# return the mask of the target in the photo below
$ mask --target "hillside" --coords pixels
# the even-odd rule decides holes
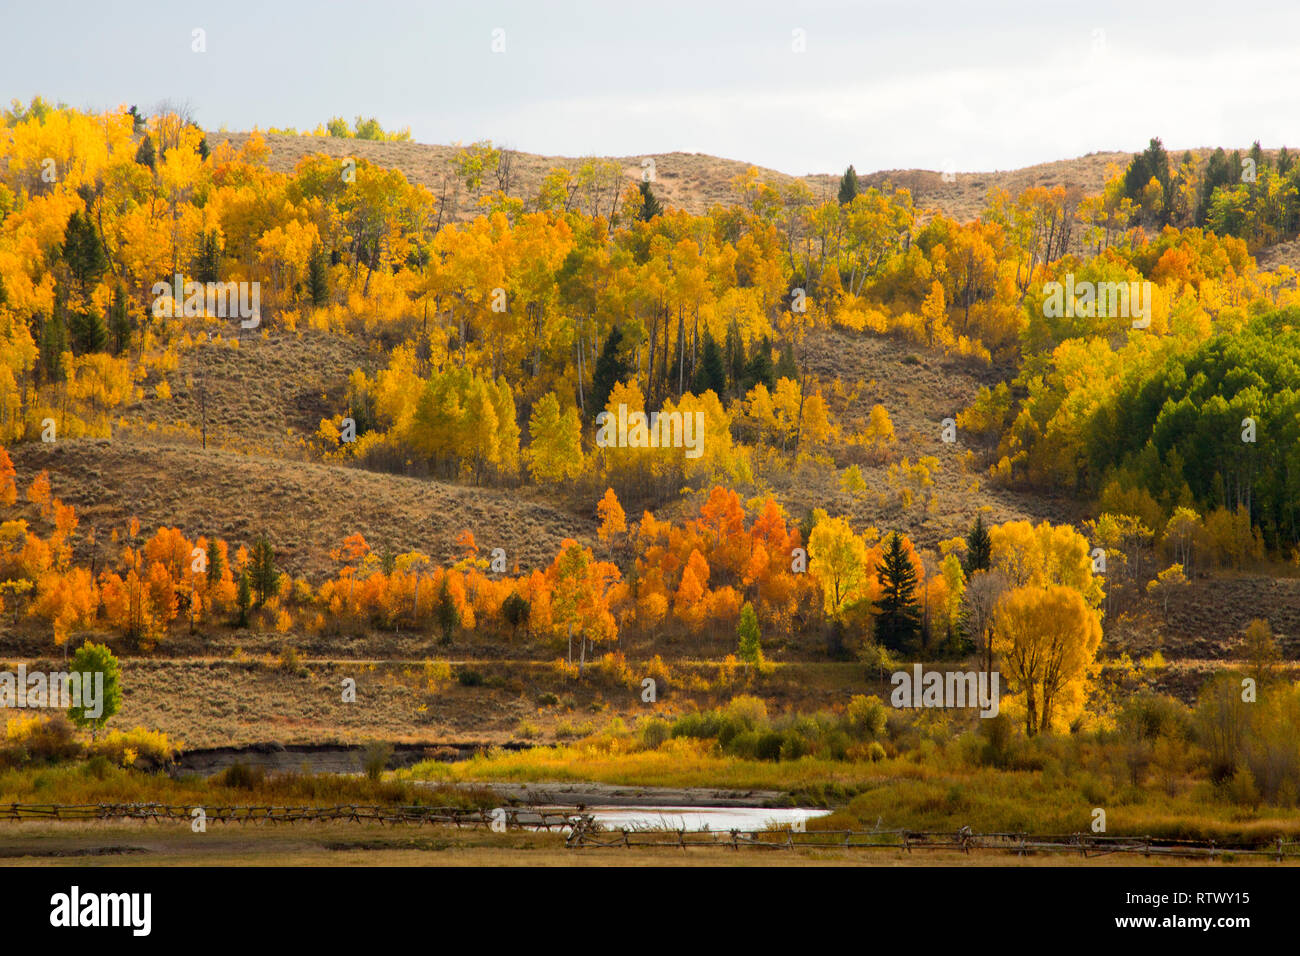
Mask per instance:
[[[862,188],[890,183],[909,188],[918,207],[933,208],[962,221],[971,219],[982,209],[989,189],[1005,189],[1013,195],[1030,186],[1063,187],[1088,195],[1100,191],[1116,166],[1127,164],[1129,153],[1106,152],[1007,171],[985,172],[956,171],[954,182],[945,182],[940,171],[918,169],[858,172]],[[277,171],[290,173],[301,159],[316,152],[338,158],[357,157],[401,172],[410,180],[437,192],[444,178],[455,179],[450,163],[457,150],[455,146],[277,134],[262,134],[271,152],[268,164]],[[747,171],[752,164],[705,154],[679,152],[609,158],[619,163],[628,182],[640,182],[645,158],[655,160],[655,193],[665,205],[701,215],[715,204],[727,205],[736,202],[731,180]],[[547,172],[556,166],[576,169],[582,158],[550,156],[516,152],[511,195],[532,197]],[[777,184],[803,179],[816,197],[835,196],[842,170],[796,176],[759,166],[759,178]],[[212,146],[227,140],[234,149],[240,149],[251,134],[208,131]]]

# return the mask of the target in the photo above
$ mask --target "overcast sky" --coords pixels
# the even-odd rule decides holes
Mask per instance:
[[[0,16],[0,97],[27,100],[35,94],[89,109],[185,100],[207,128],[312,127],[332,116],[374,115],[387,127],[411,127],[415,140],[432,144],[487,139],[522,150],[552,155],[636,155],[682,150],[744,160],[793,174],[914,167],[963,171],[1004,169],[1110,149],[1137,150],[1156,134],[1169,146],[1300,146],[1300,2],[1106,0],[1058,4],[1056,0],[859,2],[739,2],[483,0],[467,3],[323,0],[113,3],[41,1],[6,5]],[[197,29],[204,30],[205,52],[192,51]]]

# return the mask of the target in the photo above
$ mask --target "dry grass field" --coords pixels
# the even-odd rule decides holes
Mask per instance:
[[[453,542],[464,528],[474,528],[481,547],[505,541],[510,562],[528,568],[548,564],[565,536],[586,541],[594,532],[594,522],[546,503],[528,489],[479,488],[371,472],[335,464],[274,458],[149,439],[147,435],[137,439],[66,441],[51,445],[29,444],[14,447],[12,458],[21,476],[47,469],[55,493],[77,508],[82,527],[99,529],[101,546],[108,549],[107,533],[138,517],[143,530],[177,526],[192,536],[214,534],[235,543],[249,544],[264,531],[276,548],[278,566],[292,574],[320,576],[334,569],[328,554],[348,535],[359,531],[378,547],[388,546],[398,552],[419,548],[439,562],[461,557]]]

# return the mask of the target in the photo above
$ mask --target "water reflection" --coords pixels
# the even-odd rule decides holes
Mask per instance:
[[[795,808],[712,807],[654,807],[595,806],[584,808],[583,812],[590,814],[601,827],[608,830],[709,830],[725,832],[731,830],[757,830],[798,825],[811,819],[829,814],[830,810]]]

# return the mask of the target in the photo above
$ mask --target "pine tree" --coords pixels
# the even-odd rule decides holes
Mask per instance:
[[[72,274],[84,288],[103,273],[109,264],[97,232],[88,215],[83,216],[80,211],[73,211],[65,228],[62,256]]]
[[[249,614],[251,606],[251,592],[250,577],[247,567],[239,575],[238,580],[236,598],[238,613],[237,626],[246,627],[249,622]]]
[[[859,193],[857,175],[854,166],[850,165],[841,178],[838,195],[839,205],[848,205]]]
[[[94,310],[86,312],[73,312],[69,319],[69,329],[72,351],[79,356],[103,351],[108,342],[108,331],[105,322]]]
[[[263,534],[254,544],[250,558],[250,570],[251,583],[257,595],[257,606],[261,607],[269,597],[274,594],[278,583],[278,573],[275,567],[274,551],[268,539]]]
[[[738,322],[733,318],[728,324],[725,343],[725,347],[727,367],[731,388],[739,391],[744,380],[746,359],[743,339],[740,333]]]
[[[720,399],[725,396],[726,378],[721,351],[712,335],[706,329],[700,365],[697,370],[693,386],[694,393],[700,396],[711,389]]]
[[[516,592],[511,592],[502,603],[501,609],[504,620],[510,625],[512,637],[516,634],[520,625],[526,625],[529,619],[531,607],[530,602]]]
[[[459,611],[451,594],[447,577],[444,575],[435,608],[435,616],[442,633],[442,644],[447,645],[451,643],[454,630],[460,623],[460,616]]]
[[[222,553],[215,538],[208,542],[206,565],[206,577],[209,587],[214,587],[219,584],[225,571],[225,565]]]
[[[747,392],[760,382],[770,389],[774,387],[775,381],[774,369],[770,354],[771,350],[770,341],[765,337],[754,348],[746,365],[742,382],[742,392]]]
[[[874,603],[877,611],[876,626],[877,643],[893,651],[903,651],[916,636],[920,625],[920,612],[915,597],[917,574],[903,545],[901,536],[896,531],[888,540],[881,563],[877,567],[877,574],[881,589],[881,598]]]
[[[200,159],[206,161],[210,155],[210,149],[207,143],[205,135],[201,137],[197,148]]]
[[[66,335],[61,312],[61,306],[56,301],[56,313],[46,318],[42,326],[40,345],[40,364],[46,382],[64,381],[65,371],[63,363],[63,354],[66,350]]]
[[[312,250],[309,261],[308,285],[312,303],[316,307],[323,307],[329,303],[328,267],[323,248],[320,244],[316,244]]]
[[[614,386],[625,380],[631,371],[630,363],[619,353],[623,336],[619,326],[614,326],[606,339],[594,370],[591,395],[590,413],[593,417],[603,411]]]
[[[156,154],[152,139],[149,135],[145,135],[141,141],[140,145],[137,150],[135,158],[136,163],[148,167],[152,170],[156,170]]]
[[[982,519],[982,514],[977,514],[976,519],[966,539],[967,545],[967,553],[965,565],[965,569],[968,576],[980,570],[986,570],[990,567],[991,551],[991,539]]]
[[[1168,156],[1159,137],[1151,139],[1148,148],[1134,157],[1124,175],[1124,185],[1125,195],[1136,202],[1140,201],[1142,193],[1154,177],[1162,188],[1164,211],[1156,218],[1161,221],[1167,220],[1172,198],[1172,184]]]
[[[1257,174],[1263,170],[1268,164],[1267,159],[1262,149],[1260,141],[1256,139],[1248,153],[1255,165]]]
[[[774,379],[787,378],[796,381],[800,379],[795,359],[793,345],[788,342],[783,345],[774,373]]]
[[[642,198],[642,206],[640,214],[641,220],[648,222],[663,213],[663,207],[654,195],[648,182],[644,180],[640,184],[640,190]]]
[[[192,266],[194,281],[201,283],[215,283],[220,281],[220,263],[222,252],[219,236],[215,230],[201,232],[198,241],[198,248]]]
[[[1283,146],[1279,151],[1277,157],[1277,172],[1280,177],[1284,177],[1290,172],[1294,162],[1294,157],[1289,151],[1287,147]]]
[[[741,660],[753,664],[761,664],[763,660],[760,641],[761,637],[757,616],[751,603],[746,601],[741,610],[737,633],[739,641],[738,655]]]
[[[118,285],[115,290],[113,301],[110,307],[108,326],[109,341],[113,355],[119,355],[128,347],[132,330],[132,326],[127,309],[126,295],[122,286]]]
[[[1201,182],[1196,221],[1197,227],[1203,227],[1209,212],[1214,192],[1220,186],[1228,185],[1239,174],[1240,166],[1232,167],[1222,147],[1216,149],[1207,162],[1205,172]]]

